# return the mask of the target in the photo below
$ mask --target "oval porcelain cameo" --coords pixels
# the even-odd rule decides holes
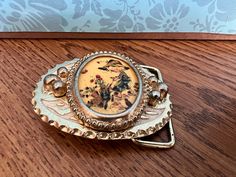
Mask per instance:
[[[67,96],[72,109],[75,113],[81,123],[94,129],[110,131],[121,130],[132,126],[134,122],[138,119],[146,102],[148,86],[145,81],[146,80],[145,75],[137,64],[129,58],[124,56],[113,53],[96,53],[87,56],[75,63],[70,72],[67,83],[68,87]]]

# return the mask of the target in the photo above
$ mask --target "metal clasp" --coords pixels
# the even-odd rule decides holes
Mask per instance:
[[[170,141],[168,142],[164,142],[148,141],[144,140],[145,136],[144,138],[137,138],[131,140],[136,144],[143,146],[155,148],[172,148],[170,147],[174,146],[175,142],[175,137],[173,128],[172,124],[172,120],[170,119],[168,123],[166,124],[168,124],[168,128],[170,137]]]

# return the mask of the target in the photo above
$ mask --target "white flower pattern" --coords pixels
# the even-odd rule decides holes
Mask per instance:
[[[67,5],[63,0],[52,1],[48,0],[1,0],[0,5],[0,29],[4,31],[64,31],[64,27],[67,26],[68,22],[64,17],[60,15],[60,11],[66,9]]]
[[[192,0],[188,1],[182,0],[0,0],[0,31],[41,31],[90,32],[203,32],[226,33],[236,34],[236,0],[222,0]]]
[[[208,12],[211,14],[213,13],[216,19],[220,21],[229,21],[236,20],[236,1],[234,0],[227,0],[227,2],[224,0],[193,0],[193,1],[197,2],[198,5],[202,7],[205,6],[209,7],[208,8]]]
[[[162,28],[165,32],[176,31],[178,31],[178,28],[179,24],[184,17],[188,14],[189,8],[189,7],[183,4],[179,4],[179,1],[177,0],[166,0],[162,3],[159,3],[154,6],[150,11],[151,17],[147,17],[146,20],[147,27],[153,30]]]

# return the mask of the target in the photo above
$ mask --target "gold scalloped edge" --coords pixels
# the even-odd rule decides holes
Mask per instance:
[[[146,136],[153,134],[165,126],[165,125],[170,119],[172,115],[172,110],[173,106],[170,101],[170,111],[167,112],[167,117],[164,117],[161,122],[149,127],[145,129],[140,129],[135,132],[133,132],[129,130],[118,132],[106,132],[91,130],[82,131],[77,128],[71,128],[65,125],[61,124],[56,121],[52,120],[46,115],[41,113],[41,109],[37,107],[37,103],[35,99],[35,91],[38,87],[38,83],[43,79],[43,77],[49,73],[49,69],[46,74],[42,75],[40,80],[38,81],[34,90],[32,93],[33,99],[32,97],[31,104],[32,102],[34,112],[39,116],[42,121],[49,124],[49,125],[54,127],[64,132],[69,134],[86,138],[90,139],[109,140],[129,139],[138,138]],[[52,68],[55,68],[59,66],[65,65],[71,61],[66,61],[63,63],[54,65]],[[80,60],[78,58],[75,58],[72,60],[76,59]],[[171,96],[168,93],[169,97]]]
[[[32,98],[33,107],[36,114],[40,116],[40,119],[44,122],[49,124],[49,125],[54,127],[66,133],[73,134],[71,135],[79,136],[90,139],[110,140],[126,139],[130,139],[147,136],[152,134],[156,132],[162,128],[168,122],[171,117],[171,112],[168,112],[168,117],[164,118],[163,118],[161,123],[155,124],[155,126],[151,126],[146,129],[139,129],[138,131],[134,132],[130,131],[116,132],[101,132],[92,130],[88,130],[83,132],[76,128],[71,128],[57,122],[47,117],[49,116],[39,113],[41,112],[39,108],[37,108],[37,104],[35,100],[33,99]]]

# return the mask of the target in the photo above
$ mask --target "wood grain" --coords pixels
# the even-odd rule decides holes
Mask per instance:
[[[103,176],[191,176],[236,176],[236,63],[236,43],[232,41],[162,41],[148,40],[144,41],[128,40],[20,40],[0,40],[0,47],[0,173],[0,177],[23,176],[40,176],[44,177],[49,176]],[[33,111],[31,103],[31,93],[40,76],[57,63],[61,63],[74,57],[79,57],[98,50],[113,50],[127,55],[134,58],[137,62],[159,68],[162,72],[165,81],[169,86],[174,106],[173,120],[176,136],[176,145],[171,149],[165,150],[140,147],[127,140],[121,141],[108,141],[88,140],[66,134],[38,120],[36,115]]]
[[[188,39],[195,40],[236,40],[236,35],[234,34],[226,34],[214,33],[192,32],[145,32],[139,33],[141,32],[133,33],[117,33],[111,32],[113,33],[93,32],[0,32],[0,38],[15,38],[19,39],[19,38],[23,39],[27,38],[36,39],[40,39],[45,38],[50,39],[54,38],[59,39],[173,39],[190,40]]]

